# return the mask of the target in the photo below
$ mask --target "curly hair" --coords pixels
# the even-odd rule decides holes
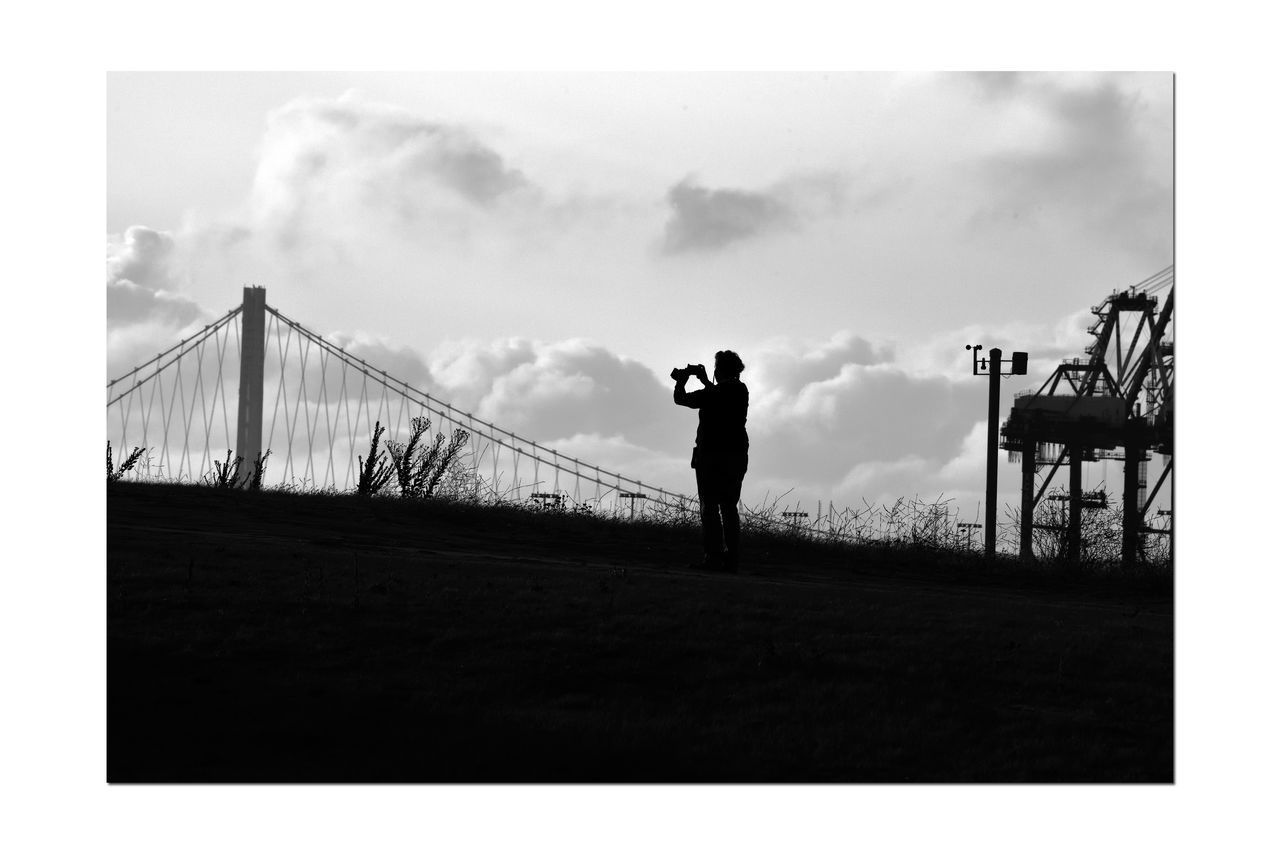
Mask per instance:
[[[715,353],[715,365],[723,372],[732,376],[738,376],[746,369],[740,357],[733,350],[722,350]]]

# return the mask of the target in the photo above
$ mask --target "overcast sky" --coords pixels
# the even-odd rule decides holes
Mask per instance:
[[[793,488],[789,501],[852,503],[944,494],[970,515],[982,491],[986,381],[971,376],[966,343],[1031,351],[1032,376],[1006,381],[1006,408],[1016,389],[1038,386],[1061,358],[1083,354],[1091,304],[1172,264],[1173,88],[1170,74],[465,73],[451,74],[111,73],[107,85],[107,369],[113,378],[239,302],[244,284],[264,285],[269,305],[448,401],[536,440],[678,491],[694,491],[687,461],[697,416],[671,404],[668,370],[734,348],[747,364],[752,452],[744,498],[750,505]],[[1016,502],[1016,466],[1002,464],[1002,501]],[[1120,467],[1087,475],[1119,491]]]

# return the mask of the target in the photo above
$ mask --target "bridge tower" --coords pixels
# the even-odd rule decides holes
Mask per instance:
[[[265,287],[250,286],[244,288],[241,315],[241,350],[236,443],[235,454],[243,458],[241,470],[241,486],[247,486],[252,479],[255,463],[262,449],[263,382],[265,357],[266,312]]]

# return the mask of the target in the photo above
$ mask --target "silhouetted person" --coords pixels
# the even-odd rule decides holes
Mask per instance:
[[[748,388],[738,379],[745,367],[738,355],[731,350],[716,352],[714,371],[715,384],[710,383],[702,364],[673,370],[675,404],[699,409],[699,423],[691,466],[695,469],[698,494],[700,499],[704,550],[703,564],[706,568],[736,571],[739,560],[740,525],[737,507],[748,462],[748,437],[745,426],[748,406]],[[704,388],[689,392],[683,387],[691,375],[702,381]]]

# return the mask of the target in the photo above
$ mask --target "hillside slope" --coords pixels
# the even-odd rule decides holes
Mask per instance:
[[[316,782],[1171,781],[1173,776],[1173,643],[1171,594],[1007,572],[930,555],[826,549],[773,538],[746,538],[743,574],[726,577],[687,567],[698,554],[697,530],[619,523],[513,510],[337,496],[239,493],[192,487],[116,484],[108,490],[108,778],[114,782]]]

